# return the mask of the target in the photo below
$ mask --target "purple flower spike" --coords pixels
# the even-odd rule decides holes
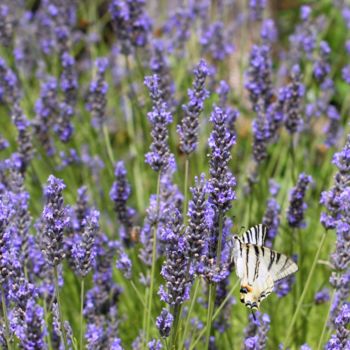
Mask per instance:
[[[146,162],[151,166],[154,171],[158,172],[167,168],[169,164],[170,152],[168,141],[168,131],[167,127],[172,121],[172,116],[168,109],[168,108],[162,97],[162,92],[159,85],[159,79],[157,75],[145,77],[145,84],[149,91],[153,104],[152,111],[147,114],[149,120],[152,125],[152,130],[151,134],[153,141],[150,147],[150,152],[146,154]]]
[[[272,63],[270,49],[269,45],[262,45],[260,46],[254,45],[251,51],[249,61],[249,66],[248,70],[246,74],[246,79],[245,86],[249,93],[249,97],[255,111],[259,110],[258,109],[258,102],[260,98],[264,103],[264,110],[269,105],[272,97],[272,86],[271,77]]]
[[[44,191],[46,199],[46,203],[43,211],[39,225],[41,236],[41,248],[49,265],[56,266],[61,263],[65,256],[63,243],[64,237],[64,229],[68,226],[69,220],[68,211],[64,204],[62,193],[65,187],[63,181],[51,175],[48,177],[48,184]]]
[[[323,289],[316,293],[314,297],[314,300],[317,305],[323,304],[329,301],[330,300],[330,296],[329,291],[327,288],[323,288]]]
[[[97,74],[94,80],[90,84],[87,108],[91,113],[92,117],[92,125],[98,128],[102,126],[102,125],[106,119],[106,106],[107,102],[106,97],[108,89],[108,84],[105,80],[105,72],[108,65],[108,59],[103,57],[104,58],[98,58],[95,63],[97,70]]]
[[[205,99],[210,95],[205,88],[205,80],[209,73],[208,67],[205,61],[202,58],[194,70],[195,79],[194,80],[192,89],[188,89],[189,104],[181,106],[185,115],[177,129],[180,140],[180,150],[187,155],[188,155],[196,150],[198,142],[199,114],[203,111]]]
[[[293,134],[300,130],[302,126],[303,122],[301,114],[302,106],[302,99],[305,93],[305,88],[301,81],[301,73],[300,68],[297,64],[292,68],[291,77],[291,83],[280,92],[280,98],[284,101],[285,121],[285,126],[289,133]]]
[[[127,201],[130,196],[131,192],[131,187],[127,180],[127,172],[124,163],[121,161],[116,164],[115,171],[115,175],[116,181],[114,182],[110,191],[110,197],[114,203],[114,207],[119,221],[123,228],[120,232],[121,237],[126,245],[129,245],[131,241],[130,238],[130,232],[133,226],[132,219],[134,214],[134,210],[127,206]]]
[[[166,338],[169,336],[173,323],[174,318],[173,317],[172,315],[167,309],[163,308],[161,314],[157,317],[156,321],[156,325],[160,333],[161,337]]]
[[[290,203],[287,214],[289,226],[293,228],[300,228],[305,227],[304,217],[304,213],[307,207],[306,203],[304,203],[304,199],[306,191],[308,186],[312,180],[311,176],[310,176],[303,173],[299,175],[297,186],[292,189],[290,197]]]
[[[185,232],[189,246],[189,254],[195,261],[199,262],[199,260],[209,233],[208,226],[206,219],[207,208],[206,191],[206,183],[203,173],[200,178],[201,179],[195,178],[195,186],[191,188],[192,195],[192,199],[189,203],[188,216],[188,226]]]
[[[45,332],[44,319],[44,312],[43,308],[37,305],[34,299],[29,299],[27,303],[24,318],[24,322],[23,326],[22,331],[19,337],[23,349],[30,349],[43,350],[47,349],[44,339]]]
[[[211,148],[210,161],[210,168],[209,172],[211,177],[208,184],[209,202],[219,210],[226,212],[231,208],[231,203],[235,198],[235,193],[233,188],[236,184],[235,178],[229,170],[228,164],[231,158],[231,148],[235,143],[235,138],[226,128],[227,116],[220,107],[215,107],[211,115],[210,120],[213,124],[213,130],[209,138],[209,147]]]
[[[264,107],[262,102],[257,107],[257,118],[253,122],[252,129],[253,127],[253,157],[257,164],[259,164],[267,158],[267,143],[270,138],[269,124],[266,117],[266,113],[264,111]]]
[[[86,277],[89,272],[94,264],[96,252],[95,251],[95,244],[94,246],[95,239],[99,226],[98,219],[99,221],[99,212],[93,209],[89,214],[83,221],[83,231],[82,236],[79,242],[73,246],[72,252],[72,256],[75,262],[76,270],[81,277]]]
[[[270,187],[270,191],[271,197],[267,200],[266,210],[262,220],[262,223],[268,228],[267,235],[265,243],[267,247],[271,248],[273,244],[274,239],[277,235],[280,223],[280,216],[281,208],[276,199],[277,195],[279,191],[279,185],[272,180],[271,179],[269,183]]]
[[[180,305],[185,301],[189,299],[189,276],[187,276],[188,266],[188,244],[185,237],[181,233],[182,229],[182,217],[179,211],[177,209],[174,216],[165,229],[164,227],[163,238],[166,243],[166,260],[162,268],[161,273],[166,282],[165,286],[161,286],[158,293],[160,296],[161,300],[172,306]]]

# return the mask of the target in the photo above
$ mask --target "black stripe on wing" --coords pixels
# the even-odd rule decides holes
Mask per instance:
[[[243,234],[241,239],[243,243],[250,244],[254,244],[259,246],[263,246],[265,241],[267,231],[267,227],[261,223],[250,228],[245,232]]]

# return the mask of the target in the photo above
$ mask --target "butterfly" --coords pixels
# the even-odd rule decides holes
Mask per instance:
[[[231,262],[233,261],[236,269],[236,273],[240,280],[240,301],[253,310],[258,310],[261,301],[267,297],[273,290],[276,282],[294,273],[298,270],[297,264],[291,259],[285,255],[270,249],[264,246],[265,239],[267,231],[267,227],[261,224],[253,226],[249,229],[240,237],[234,235],[232,239],[232,249]]]

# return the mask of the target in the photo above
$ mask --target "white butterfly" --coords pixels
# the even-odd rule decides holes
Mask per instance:
[[[260,302],[268,296],[273,291],[274,283],[294,273],[298,270],[297,264],[287,256],[263,246],[265,240],[267,229],[264,225],[260,224],[250,228],[240,237],[234,235],[232,239],[232,245],[233,251],[231,261],[233,260],[235,265],[237,275],[240,279],[241,284],[240,293],[240,301],[253,310],[257,310],[260,306]]]

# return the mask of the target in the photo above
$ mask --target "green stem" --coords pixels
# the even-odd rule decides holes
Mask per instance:
[[[209,288],[208,305],[207,318],[206,337],[205,349],[209,349],[209,345],[211,332],[211,327],[213,319],[213,315],[216,293],[216,287],[213,283],[209,283]]]
[[[47,295],[44,295],[43,306],[44,310],[44,314],[45,324],[47,328],[48,330],[49,328],[48,313],[47,309],[47,305],[46,301],[47,299]],[[50,350],[52,350],[52,346],[50,332],[48,331],[45,336],[49,349]]]
[[[323,234],[321,239],[316,253],[310,270],[302,293],[299,299],[296,309],[294,313],[291,321],[289,325],[285,339],[283,343],[283,348],[286,349],[288,345],[293,328],[305,297],[309,287],[311,280],[313,276],[316,265],[318,259],[324,242],[326,237],[327,232],[326,230]]]
[[[296,165],[295,158],[295,153],[294,144],[293,135],[291,135],[290,146],[290,151],[292,163],[292,167],[291,171],[293,183],[296,184],[296,168],[295,163]]]
[[[176,304],[174,308],[174,310],[173,314],[174,318],[173,329],[170,344],[170,350],[176,349],[176,345],[178,330],[179,323],[181,312],[181,305]]]
[[[198,277],[195,281],[194,286],[194,291],[193,296],[192,296],[190,305],[185,323],[185,326],[182,339],[181,340],[180,345],[181,347],[184,343],[186,339],[190,323],[190,320],[193,309],[196,301],[200,283],[200,281]]]
[[[81,295],[80,302],[81,300],[80,315],[80,349],[82,350],[84,343],[83,345],[84,323],[83,311],[84,303],[84,283],[85,279],[83,278],[82,277],[81,284]]]
[[[8,349],[12,349],[12,347],[10,337],[10,330],[8,317],[6,303],[5,295],[3,287],[1,285],[1,294],[2,308],[5,324],[5,339],[7,346]]]
[[[213,316],[213,320],[215,320],[223,308],[231,297],[234,291],[239,284],[239,281],[237,281],[231,289],[224,300],[219,307],[218,307]],[[189,350],[193,350],[202,337],[206,331],[207,329],[207,325],[203,325],[205,326],[203,328],[196,339],[191,345]]]
[[[104,123],[102,127],[104,139],[106,148],[107,148],[107,153],[111,163],[114,165],[114,158],[112,149],[108,132],[107,126]]]
[[[146,348],[148,343],[149,337],[150,328],[151,312],[153,294],[154,284],[155,273],[156,263],[156,246],[158,223],[158,219],[157,222],[154,226],[153,229],[153,235],[152,240],[153,238],[152,247],[152,263],[150,281],[150,285],[148,298],[146,323],[146,335],[145,339],[146,343]],[[160,184],[161,172],[160,170],[158,174],[157,187],[157,195],[156,216],[158,217],[159,210],[160,194]]]
[[[62,340],[64,345],[64,350],[68,349],[66,334],[64,327],[63,319],[62,310],[60,299],[59,289],[58,278],[58,273],[57,266],[55,266],[54,269],[54,280],[56,296],[58,306],[59,318],[61,329],[62,336]]]
[[[216,296],[216,284],[210,283],[209,286],[208,308],[207,319],[207,325],[206,344],[205,348],[208,349],[209,345],[211,330],[212,321],[215,304]],[[216,267],[219,268],[221,262],[222,242],[222,237],[223,215],[221,210],[219,210],[219,216],[218,220],[219,228],[219,234],[216,255],[217,259],[216,260]]]
[[[322,330],[319,340],[317,348],[317,350],[320,350],[322,346],[323,339],[326,332],[328,322],[330,313],[331,311],[332,306],[335,294],[335,290],[333,290],[327,314]]]
[[[190,157],[186,156],[185,165],[185,171],[184,190],[184,209],[183,213],[184,221],[184,225],[188,224],[187,223],[187,217],[188,199],[188,185],[189,167],[189,158]]]

